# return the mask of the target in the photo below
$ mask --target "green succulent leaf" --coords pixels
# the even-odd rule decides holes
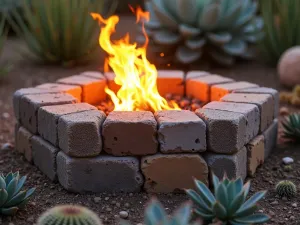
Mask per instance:
[[[13,196],[17,187],[18,180],[16,179],[18,178],[13,178],[7,186],[8,199],[11,199]]]
[[[213,210],[214,214],[217,218],[222,220],[226,218],[227,217],[227,213],[226,209],[221,203],[217,201],[213,206]]]
[[[199,12],[198,9],[197,4],[198,6],[198,0],[177,0],[177,5],[176,3],[174,4],[174,0],[169,0],[170,4],[173,5],[175,5],[177,8],[177,15],[179,16],[180,20],[187,23],[188,24],[194,24],[197,22],[196,19]]]
[[[165,211],[160,203],[156,200],[152,200],[148,206],[145,211],[145,223],[146,225],[157,224],[163,223],[166,220],[167,216]]]
[[[205,220],[211,220],[215,217],[213,213],[206,213],[201,210],[197,209],[194,210],[195,214],[196,214],[198,215]]]
[[[5,207],[9,207],[16,206],[19,204],[25,199],[26,195],[26,191],[22,191],[20,192],[6,203],[5,202]]]
[[[216,200],[220,202],[225,208],[228,208],[228,204],[229,204],[228,200],[228,196],[225,184],[224,183],[224,182],[218,186],[216,193]]]
[[[14,177],[13,178],[13,173],[11,172],[9,173],[8,173],[5,179],[6,184],[9,184]]]
[[[269,218],[270,219],[267,215],[258,213],[256,214],[255,214],[244,217],[234,219],[235,222],[246,224],[263,223],[268,222]]]
[[[16,189],[14,194],[18,193],[23,187],[24,183],[25,184],[27,178],[28,177],[25,176],[21,177],[21,179],[19,179]]]
[[[246,197],[244,193],[245,192],[240,192],[233,200],[230,205],[229,209],[229,213],[230,215],[234,215],[235,212],[241,207],[244,202],[246,198]]]
[[[230,1],[226,0],[228,1],[222,1],[223,6],[223,10],[222,23],[220,24],[220,28],[226,29],[230,29],[234,26],[233,25],[237,20],[241,14],[242,7],[242,3],[241,1],[235,2],[237,1]],[[229,8],[229,10],[224,11],[224,7]]]
[[[191,199],[197,206],[197,207],[206,213],[211,213],[212,211],[208,204],[205,202],[197,192],[191,189],[190,189],[186,190],[187,195],[191,198]]]
[[[200,29],[207,31],[211,31],[212,30],[218,25],[220,13],[220,5],[218,4],[211,4],[209,5],[203,9],[202,13],[200,16],[199,21],[199,25]]]
[[[4,215],[11,216],[15,215],[17,213],[18,209],[17,207],[12,207],[10,208],[0,208],[0,214]]]
[[[188,39],[190,40],[186,40],[185,43],[186,47],[187,47],[192,50],[200,50],[205,46],[206,42],[206,40],[204,39]]]
[[[228,43],[223,46],[223,50],[227,53],[231,55],[238,56],[243,54],[246,50],[246,43],[244,41],[240,40],[235,39],[237,40],[232,40],[232,41]]]
[[[245,198],[246,198],[250,190],[251,183],[249,180],[243,187],[244,194]]]
[[[170,224],[187,225],[189,224],[189,222],[191,214],[192,205],[190,203],[186,203],[176,211],[171,219],[171,220]]]
[[[175,54],[178,61],[184,64],[188,64],[193,62],[197,60],[202,56],[202,52],[200,51],[194,51],[184,46],[180,46],[179,49],[178,47]]]
[[[232,37],[232,35],[230,33],[226,32],[221,32],[217,33],[208,33],[207,36],[208,40],[214,44],[219,45],[223,45],[231,41]]]
[[[209,189],[208,188],[204,183],[200,181],[195,179],[194,181],[197,189],[198,189],[199,193],[202,198],[210,207],[213,206],[213,205],[216,200],[216,199]]]
[[[6,185],[5,178],[4,180],[2,176],[0,176],[0,189],[6,189]]]
[[[213,59],[218,63],[225,66],[230,66],[234,64],[235,60],[236,59],[232,56],[223,52],[218,51],[214,49],[210,49],[208,52],[208,53],[211,57]]]
[[[153,38],[156,43],[166,45],[173,45],[179,43],[181,39],[180,35],[173,32],[172,32],[165,30],[160,30],[162,31],[158,31],[153,34]]]
[[[248,22],[249,22],[256,12],[257,10],[257,3],[253,2],[249,0],[247,0],[243,7],[243,12],[239,18],[236,22],[235,26],[239,27],[244,25]]]
[[[180,25],[179,26],[179,30],[181,34],[185,37],[191,37],[196,36],[200,34],[201,34],[201,30],[198,28],[197,28],[183,24],[182,24]]]
[[[213,173],[212,176],[214,191],[215,196],[216,194],[216,192],[218,187],[220,183],[220,181],[218,177]]]
[[[162,1],[158,0],[154,0],[152,1],[153,5],[153,8],[157,18],[163,25],[171,28],[172,29],[177,29],[178,25],[178,23],[174,17],[168,12],[166,10],[164,6]]]
[[[5,204],[8,198],[8,194],[6,190],[4,189],[0,189],[0,208]]]

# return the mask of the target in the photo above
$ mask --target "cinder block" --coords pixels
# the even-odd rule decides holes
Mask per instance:
[[[31,140],[32,144],[33,160],[34,164],[51,180],[54,181],[57,179],[56,164],[56,158],[59,151],[60,150],[38,136],[33,136]]]
[[[248,88],[259,87],[257,86],[259,85],[251,83],[242,81],[240,82],[236,82],[232,83],[222,84],[213,85],[211,88],[211,101],[218,101],[224,96],[229,93],[233,92],[236,90],[238,90]]]
[[[81,102],[82,90],[80,86],[74,85],[59,84],[55,83],[46,83],[35,87],[38,88],[43,89],[47,89],[59,92],[60,93],[66,93],[71,95],[79,101],[77,102]]]
[[[66,190],[79,193],[90,192],[98,193],[103,192],[139,192],[143,184],[143,176],[139,171],[140,165],[139,160],[133,157],[124,157],[102,156],[91,158],[72,158],[60,151],[57,156],[57,169],[58,179],[60,183]]]
[[[79,103],[75,104],[57,105],[51,106],[47,106],[41,107],[38,111],[38,132],[43,138],[51,143],[56,146],[58,146],[58,130],[57,132],[58,119],[63,115],[79,112],[93,110],[97,110],[97,108],[87,103]]]
[[[262,94],[268,94],[272,95],[272,96],[274,100],[274,118],[278,118],[277,117],[279,114],[279,94],[277,90],[271,88],[263,87],[259,87],[257,88],[251,88],[239,90],[234,91],[234,93],[245,93]]]
[[[65,115],[61,116],[58,121],[58,134],[59,146],[67,155],[75,157],[88,157],[95,156],[99,155],[102,149],[101,130],[101,126],[106,116],[102,111],[94,110],[79,112]]]
[[[218,153],[227,154],[232,154],[236,152],[243,147],[246,143],[246,130],[247,124],[246,126],[247,121],[244,115],[240,113],[219,110],[209,109],[197,109],[196,113],[206,124],[207,134],[207,138],[208,150]]]
[[[211,88],[212,85],[226,83],[233,82],[233,80],[229,78],[224,77],[217,75],[211,75],[209,76],[203,76],[195,78],[188,79],[186,82],[186,92],[187,96],[193,97],[198,99],[204,102],[210,102]]]
[[[32,144],[31,139],[33,135],[33,134],[28,131],[28,130],[23,127],[20,127],[18,130],[17,136],[16,149],[19,153],[24,154],[24,156],[28,162],[32,163]]]
[[[142,155],[155,154],[158,148],[158,144],[156,139],[157,129],[157,123],[152,113],[148,111],[112,111],[107,117],[104,123],[102,128],[104,144],[104,150],[108,153],[116,156],[129,155]]]
[[[157,83],[157,87],[158,91],[161,96],[165,96],[169,93],[173,94],[184,95],[184,72],[179,70],[159,70],[158,72]]]
[[[260,132],[264,131],[268,126],[272,123],[274,114],[274,101],[271,95],[267,94],[254,94],[232,93],[225,96],[220,101],[229,102],[244,103],[248,103],[257,105],[260,111],[260,117],[261,115],[260,122]]]
[[[229,179],[235,179],[240,177],[243,179],[245,179],[247,175],[247,150],[244,146],[243,148],[239,150],[236,154],[232,155],[226,155],[210,153],[207,153],[203,156],[206,161],[210,172],[210,176],[213,172],[219,179],[222,179],[225,173],[226,173]]]
[[[103,80],[88,77],[80,75],[76,75],[57,80],[57,83],[72,85],[77,85],[81,86],[82,90],[82,101],[91,104],[96,104],[103,100],[107,99],[106,98],[105,88],[106,84],[106,80],[102,79]]]
[[[38,109],[43,106],[56,105],[70,104],[78,102],[76,98],[68,94],[58,93],[56,94],[45,94],[25,95],[23,96],[20,102],[20,116],[21,124],[26,128],[33,134],[37,134],[38,128]]]
[[[106,78],[105,77],[101,72],[97,71],[87,71],[80,74],[81,75],[86,76],[91,78],[100,79],[102,80]]]
[[[206,105],[202,108],[209,109],[213,109],[227,111],[231,112],[242,113],[245,117],[247,121],[246,124],[246,136],[245,138],[247,143],[257,135],[259,130],[260,124],[260,114],[259,110],[257,106],[253,104],[236,103],[228,102],[211,102]]]
[[[114,80],[116,76],[114,72],[108,72],[104,73],[105,78],[106,76],[108,88],[114,92],[115,93],[117,93],[121,87],[120,85],[116,84],[115,80]]]
[[[190,71],[186,74],[185,79],[186,80],[196,78],[204,76],[206,76],[213,75],[208,72],[204,71]]]
[[[143,157],[141,161],[141,167],[146,181],[145,182],[144,188],[147,192],[151,192],[162,193],[171,192],[181,190],[184,188],[194,188],[193,176],[208,185],[208,169],[207,165],[205,161],[200,155],[196,154],[173,154],[169,155],[163,154],[155,154],[157,155]]]
[[[271,125],[263,132],[263,134],[265,141],[265,159],[267,159],[276,146],[277,142],[278,126],[278,121],[276,118]]]
[[[258,166],[262,165],[264,162],[264,140],[264,136],[263,135],[259,135],[252,140],[246,145],[247,151],[247,156],[248,160],[247,163],[247,167],[248,175],[252,177],[255,173]]]
[[[206,126],[204,122],[194,113],[190,111],[186,110],[176,111],[178,110],[165,110],[163,111],[158,111],[155,113],[155,117],[158,123],[158,140],[160,144],[160,151],[164,153],[189,152],[202,152],[206,150]]]

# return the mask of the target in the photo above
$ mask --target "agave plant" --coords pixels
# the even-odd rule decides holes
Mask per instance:
[[[116,6],[116,0],[110,1],[101,0],[93,1],[69,0],[23,0],[24,15],[26,22],[22,19],[20,14],[15,10],[8,19],[16,33],[24,38],[30,50],[39,58],[46,62],[59,63],[66,65],[71,65],[91,59],[98,46],[99,25],[91,18],[90,13],[95,12],[107,15],[113,12]],[[108,5],[110,6],[108,11]]]
[[[164,59],[172,59],[175,51],[175,60],[185,64],[189,64],[198,60],[203,54],[207,54],[214,60],[221,64],[228,65],[232,65],[237,58],[251,58],[253,55],[253,50],[250,45],[257,43],[263,36],[263,20],[256,16],[257,4],[250,0],[152,0],[145,3],[146,8],[150,13],[150,21],[145,23],[145,27],[151,41],[150,50],[156,53]]]
[[[296,142],[300,142],[300,114],[295,113],[286,117],[285,121],[282,122],[283,128],[284,128],[283,133],[283,138],[287,139],[289,141]]]
[[[0,176],[0,214],[13,216],[19,209],[21,209],[26,205],[29,200],[29,199],[33,194],[36,188],[32,188],[27,191],[22,191],[23,185],[25,184],[27,176],[24,176],[20,178],[19,172],[15,172],[17,173],[8,173],[7,176],[1,175]]]
[[[195,184],[198,192],[194,190],[190,189],[186,190],[187,194],[195,204],[196,207],[194,211],[196,215],[200,216],[200,217],[209,222],[215,220],[221,221],[225,224],[235,225],[240,224],[248,225],[247,224],[263,223],[269,220],[269,217],[261,213],[254,214],[257,208],[257,202],[264,197],[266,192],[262,191],[255,194],[247,200],[247,196],[249,192],[250,188],[250,182],[246,183],[243,187],[243,182],[241,178],[234,180],[229,180],[226,175],[221,182],[217,176],[213,175],[214,194],[208,189],[204,183],[198,180],[195,180]]]

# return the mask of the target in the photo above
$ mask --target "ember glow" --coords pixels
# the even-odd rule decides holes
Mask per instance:
[[[92,18],[99,21],[101,26],[101,30],[99,38],[99,45],[108,53],[108,57],[106,58],[104,67],[107,73],[109,67],[113,70],[116,75],[115,80],[114,78],[115,83],[121,86],[120,90],[116,94],[106,86],[105,92],[111,97],[115,107],[114,110],[119,111],[143,111],[147,110],[151,111],[179,109],[175,102],[169,103],[159,94],[156,81],[157,79],[157,68],[147,60],[146,53],[149,40],[143,26],[143,31],[146,41],[142,47],[138,47],[136,43],[131,44],[129,33],[119,40],[115,41],[111,41],[111,35],[115,32],[115,28],[119,21],[119,16],[114,15],[107,19],[105,19],[100,15],[95,13],[91,13]],[[145,20],[149,20],[149,12],[143,12],[141,8],[137,8],[136,13],[137,22]]]

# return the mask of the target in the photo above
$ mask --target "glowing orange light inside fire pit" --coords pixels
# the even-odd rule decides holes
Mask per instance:
[[[148,38],[143,25],[143,32],[146,39],[145,43],[142,47],[138,47],[136,43],[131,44],[129,35],[127,34],[121,39],[117,41],[111,41],[111,36],[115,31],[116,24],[119,22],[119,17],[115,15],[105,20],[101,15],[95,13],[91,13],[93,18],[99,21],[100,25],[102,25],[101,32],[99,38],[99,44],[109,55],[105,62],[105,68],[111,67],[116,75],[115,80],[114,78],[115,83],[121,86],[120,90],[116,94],[108,88],[106,87],[105,91],[111,98],[115,106],[114,110],[125,111],[133,111],[148,110],[152,111],[163,110],[181,109],[174,103],[169,103],[158,93],[156,80],[157,80],[157,68],[146,59],[146,51],[148,44]],[[141,8],[136,9],[137,23],[142,19],[149,20],[149,12],[143,12]]]

